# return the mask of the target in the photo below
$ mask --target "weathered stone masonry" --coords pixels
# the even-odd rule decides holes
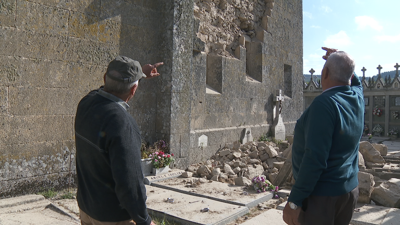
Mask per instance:
[[[212,155],[223,145],[238,140],[243,127],[251,127],[255,137],[267,132],[272,123],[273,103],[272,93],[281,88],[287,96],[283,108],[283,117],[288,133],[292,132],[294,123],[302,111],[302,2],[298,0],[249,0],[245,1],[151,0],[0,0],[0,197],[35,192],[48,187],[61,187],[74,182],[74,135],[73,126],[75,110],[80,99],[90,90],[102,85],[102,77],[108,62],[119,54],[138,59],[142,64],[164,61],[165,65],[160,68],[161,76],[155,79],[142,81],[129,110],[141,126],[143,139],[151,143],[162,138],[170,142],[171,151],[177,156],[177,165],[182,167]],[[208,28],[217,35],[230,33],[218,41],[204,32]],[[209,136],[207,145],[198,146],[198,138],[202,135]],[[260,5],[267,6],[265,10],[253,7]],[[231,16],[240,16],[239,20],[231,20]],[[202,14],[211,13],[210,17],[202,18]],[[215,15],[221,25],[216,25]]]

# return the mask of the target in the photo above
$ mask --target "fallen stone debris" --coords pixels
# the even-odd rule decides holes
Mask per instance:
[[[215,181],[232,184],[231,185],[252,187],[252,180],[255,176],[264,175],[270,182],[276,186],[283,187],[290,189],[294,182],[291,171],[291,144],[287,141],[283,141],[278,143],[259,141],[253,141],[243,144],[236,142],[227,145],[205,162],[191,165],[187,169],[181,176],[184,178],[199,177],[198,183],[203,183],[211,181]],[[389,207],[400,208],[400,159],[388,157],[388,149],[384,144],[371,143],[367,141],[361,141],[359,151],[359,186],[360,194],[358,202],[366,204],[374,204]],[[187,185],[197,185],[195,183]]]
[[[253,141],[243,144],[236,142],[230,145],[227,145],[208,160],[203,163],[194,164],[188,167],[186,172],[181,175],[185,178],[198,177],[209,180],[233,184],[239,186],[250,186],[252,182],[251,179],[259,175],[263,175],[274,184],[274,180],[278,175],[279,171],[283,166],[286,160],[285,155],[285,150],[289,148],[290,144],[286,141],[279,142],[279,144],[272,142],[257,142]]]

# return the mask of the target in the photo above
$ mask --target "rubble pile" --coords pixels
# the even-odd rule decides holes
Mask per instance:
[[[400,171],[399,164],[395,163],[386,162],[383,156],[387,156],[388,150],[384,144],[372,144],[366,141],[360,142],[359,155],[359,167],[360,171],[358,175],[359,183],[359,197],[358,202],[369,204],[372,200],[374,203],[388,207],[400,207],[400,179],[392,178],[390,176],[400,175],[399,173],[392,173],[392,171]]]
[[[229,183],[241,186],[246,186],[251,184],[251,179],[256,176],[260,175],[264,175],[272,182],[278,174],[286,159],[285,156],[286,152],[282,151],[288,149],[289,145],[287,141],[283,141],[278,144],[271,142],[249,142],[245,144],[241,144],[238,142],[226,146],[204,163],[195,164],[190,166],[181,176],[187,178],[192,177],[199,177],[210,180]]]
[[[199,177],[198,182],[203,183],[213,181],[229,183],[239,186],[250,186],[252,178],[259,175],[263,175],[275,185],[277,185],[275,180],[280,180],[289,181],[289,185],[294,184],[294,181],[290,171],[291,171],[291,147],[287,141],[283,141],[278,144],[271,142],[249,142],[245,144],[241,144],[237,142],[226,146],[204,163],[200,163],[189,166],[186,172],[181,175],[185,178]],[[376,204],[388,207],[400,207],[400,159],[393,159],[389,162],[386,162],[388,150],[386,146],[382,144],[372,144],[366,141],[360,142],[359,155],[359,167],[360,171],[358,175],[359,183],[359,203],[371,204],[371,200]],[[290,175],[280,176],[285,173]]]

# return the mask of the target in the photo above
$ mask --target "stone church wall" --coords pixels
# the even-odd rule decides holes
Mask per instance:
[[[251,127],[255,137],[265,134],[273,123],[273,95],[277,89],[283,89],[286,96],[282,111],[287,133],[291,133],[302,108],[302,0],[250,0],[246,1],[228,0],[131,0],[2,0],[0,8],[0,197],[32,193],[48,188],[61,188],[75,183],[74,116],[78,102],[87,92],[100,86],[108,63],[117,55],[125,55],[138,60],[143,64],[164,61],[165,65],[159,69],[162,76],[154,79],[141,81],[129,111],[137,121],[142,131],[142,138],[149,143],[162,139],[167,141],[176,157],[176,166],[183,167],[213,154],[223,145],[238,140],[244,127]],[[198,137],[207,134],[209,142],[206,147],[198,148]],[[227,10],[219,16],[220,10]],[[259,5],[267,7],[260,10]]]
[[[204,47],[195,49],[193,60],[193,87],[192,100],[190,161],[194,162],[203,160],[214,154],[215,150],[240,139],[241,132],[246,128],[252,128],[253,137],[257,138],[268,132],[274,122],[273,114],[274,108],[273,96],[279,88],[285,95],[282,112],[287,134],[293,133],[295,123],[301,113],[303,107],[302,96],[302,1],[272,1],[250,0],[248,1],[196,1],[195,16],[199,21],[198,30],[195,30],[197,38],[204,42]],[[207,138],[207,144],[199,141],[204,134]],[[256,7],[261,5],[265,6],[264,11]],[[226,21],[222,20],[220,15],[226,15]]]

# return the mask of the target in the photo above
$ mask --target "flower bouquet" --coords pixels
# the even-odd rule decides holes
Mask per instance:
[[[277,194],[277,193],[280,187],[272,185],[269,180],[268,181],[264,175],[257,175],[259,176],[255,176],[252,180],[253,187],[256,192],[257,190],[257,193],[265,192],[266,191],[270,191],[274,192],[274,198],[279,198]]]
[[[149,156],[151,159],[152,163],[155,169],[156,168],[160,168],[168,166],[173,162],[174,162],[174,157],[173,159],[174,154],[167,154],[161,151],[159,151],[154,153],[149,155]]]
[[[382,110],[376,106],[373,110],[372,114],[373,112],[373,115],[375,115],[379,117],[382,115],[383,111],[384,110]]]

